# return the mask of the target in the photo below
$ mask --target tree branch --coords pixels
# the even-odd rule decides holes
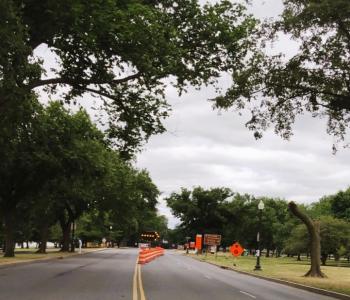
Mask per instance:
[[[141,76],[140,72],[138,72],[134,74],[126,77],[109,81],[99,80],[93,79],[83,80],[85,79],[78,80],[74,80],[66,78],[61,77],[57,78],[53,78],[35,81],[27,85],[28,88],[31,89],[41,86],[55,84],[62,84],[74,86],[79,85],[87,85],[94,84],[98,85],[103,84],[121,84],[140,77]]]
[[[82,88],[78,87],[81,89],[88,92],[94,93],[99,95],[110,99],[114,101],[118,102],[118,103],[123,110],[124,108],[124,111],[127,111],[127,109],[124,104],[123,102],[109,94],[99,90],[97,90],[90,88]]]

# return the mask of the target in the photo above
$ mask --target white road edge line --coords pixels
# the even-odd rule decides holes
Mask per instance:
[[[252,298],[256,299],[256,296],[253,295],[247,292],[241,291],[239,292],[243,294],[244,294]]]

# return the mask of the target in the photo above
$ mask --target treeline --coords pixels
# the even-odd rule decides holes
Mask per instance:
[[[9,119],[0,121],[13,126],[0,126],[0,155],[2,159],[0,165],[0,238],[5,256],[14,256],[15,242],[36,241],[39,245],[39,252],[45,253],[47,241],[53,241],[60,245],[62,251],[74,251],[74,244],[71,231],[76,228],[77,234],[83,241],[101,242],[104,237],[119,244],[122,240],[132,243],[136,242],[140,231],[147,230],[166,230],[166,219],[157,215],[156,205],[159,192],[146,171],[136,169],[115,151],[100,130],[92,123],[87,113],[81,109],[74,113],[66,109],[58,102],[52,102],[44,107],[33,98],[20,112],[16,111],[12,116],[8,114]]]
[[[184,243],[186,235],[194,238],[196,234],[214,233],[222,235],[222,246],[228,246],[237,240],[247,249],[256,249],[256,236],[259,229],[262,247],[265,251],[267,257],[274,255],[278,257],[282,254],[295,255],[300,259],[301,254],[309,255],[309,236],[305,226],[289,212],[287,200],[265,197],[256,197],[246,194],[233,193],[229,188],[214,188],[207,190],[197,186],[194,190],[183,189],[177,193],[172,193],[166,200],[174,215],[180,219],[181,223],[172,233],[173,239],[180,243]],[[334,195],[325,197],[316,202],[309,205],[299,205],[300,209],[304,211],[315,220],[319,220],[320,224],[321,247],[322,263],[326,264],[327,258],[331,255],[337,260],[342,257],[350,258],[350,188],[345,191],[341,191]],[[258,217],[258,204],[261,199],[264,203],[265,207],[262,213],[262,220],[260,225]]]

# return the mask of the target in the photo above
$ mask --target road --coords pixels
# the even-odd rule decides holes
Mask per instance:
[[[120,299],[127,300],[132,299],[132,284],[136,260],[138,252],[137,249],[111,249],[109,250],[95,252],[63,259],[58,259],[4,268],[0,268],[0,299],[3,300],[35,300],[98,300]]]
[[[5,267],[0,267],[0,299],[13,300],[23,299],[34,300],[49,299],[58,300],[89,299],[106,300],[113,299],[148,300],[211,300],[215,299],[224,300],[249,300],[253,299],[268,300],[332,300],[332,298],[315,294],[309,292],[226,270],[177,254],[173,251],[167,251],[165,255],[143,266],[135,265],[138,253],[137,249],[111,249],[68,258],[45,261],[22,265]]]
[[[334,298],[327,297],[290,287],[227,270],[180,255],[170,251],[166,255],[157,259],[142,267],[143,286],[147,300],[212,300],[216,299],[221,300],[250,300],[254,299],[263,300],[334,300]]]

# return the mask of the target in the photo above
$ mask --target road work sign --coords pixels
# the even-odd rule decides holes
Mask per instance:
[[[221,235],[213,234],[205,234],[204,237],[204,244],[206,245],[213,246],[217,246],[221,244]]]
[[[196,237],[195,248],[198,250],[202,249],[202,236],[201,234],[197,234]]]
[[[234,243],[230,248],[230,252],[231,252],[233,256],[237,257],[241,255],[244,251],[244,248],[238,243]]]

